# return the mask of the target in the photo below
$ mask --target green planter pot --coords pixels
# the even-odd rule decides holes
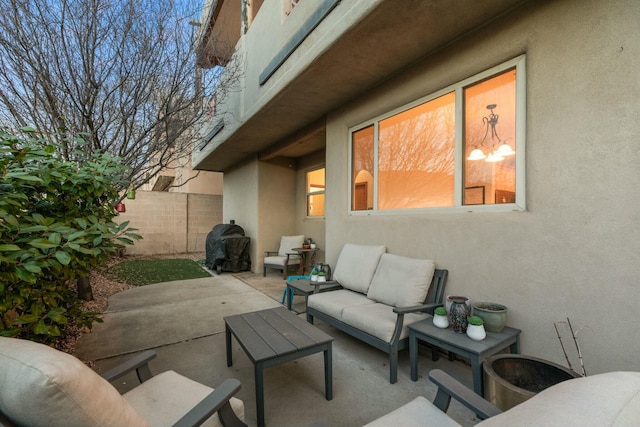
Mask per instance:
[[[473,304],[473,315],[481,318],[484,322],[484,327],[487,332],[501,332],[505,327],[507,319],[507,307],[500,304],[489,302],[477,302]]]

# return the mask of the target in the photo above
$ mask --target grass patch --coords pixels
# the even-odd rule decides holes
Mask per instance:
[[[156,260],[142,260],[124,261],[112,267],[110,273],[117,281],[136,286],[140,286],[154,283],[210,277],[212,276],[202,268],[200,264],[195,261],[188,259],[158,259]]]

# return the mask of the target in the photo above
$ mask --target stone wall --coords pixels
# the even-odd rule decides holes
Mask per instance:
[[[138,254],[145,255],[196,252],[204,252],[206,236],[215,225],[222,223],[222,196],[166,192],[137,191],[135,199],[125,199],[126,212],[120,214],[115,218],[116,222],[130,221],[130,226],[138,229],[137,233],[144,238],[126,249],[126,254]]]

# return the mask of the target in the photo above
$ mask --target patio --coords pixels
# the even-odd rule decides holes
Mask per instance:
[[[266,278],[250,273],[235,275],[225,273],[208,278],[162,283],[140,287],[114,295],[109,301],[109,308],[104,317],[104,323],[95,325],[92,333],[82,337],[77,346],[77,357],[96,361],[95,369],[101,373],[141,350],[154,349],[159,355],[150,365],[154,372],[172,370],[213,387],[231,376],[240,380],[243,387],[236,397],[244,400],[247,424],[256,426],[256,414],[253,365],[234,340],[234,365],[226,367],[224,324],[224,316],[279,306],[284,283],[278,273],[268,274]],[[410,380],[408,350],[400,353],[398,383],[390,385],[388,378],[387,355],[320,322],[315,322],[318,327],[333,337],[333,366],[334,398],[328,402],[324,397],[323,357],[317,354],[265,370],[265,417],[267,425],[283,427],[290,426],[309,426],[316,423],[328,426],[354,426],[363,425],[401,406],[420,394],[432,400],[435,395],[435,387],[426,378],[427,371],[438,367],[470,386],[472,381],[470,367],[461,361],[449,361],[444,356],[437,362],[431,362],[429,348],[419,354],[420,378],[416,383]],[[464,426],[476,424],[475,415],[455,401],[447,413]],[[132,376],[124,378],[115,385],[121,392],[128,391],[138,381]],[[293,308],[297,313],[304,310],[304,298],[296,297]]]

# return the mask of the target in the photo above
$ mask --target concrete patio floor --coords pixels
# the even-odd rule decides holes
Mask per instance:
[[[169,282],[140,287],[114,295],[109,300],[109,310],[103,315],[104,323],[95,324],[93,332],[82,337],[77,344],[76,355],[84,360],[94,360],[96,371],[103,372],[135,354],[148,349],[156,349],[158,357],[151,362],[151,371],[158,373],[170,369],[212,387],[230,377],[238,378],[243,386],[237,395],[245,404],[245,421],[250,426],[256,426],[256,414],[253,366],[238,344],[233,339],[234,365],[226,367],[224,316],[279,306],[285,281],[275,273],[264,278],[260,275],[223,273],[209,278]],[[427,379],[428,370],[441,368],[471,387],[471,370],[464,361],[449,361],[445,356],[436,362],[431,362],[429,349],[420,352],[419,367],[420,377],[417,382],[410,381],[408,351],[401,351],[399,359],[398,383],[390,385],[387,355],[317,320],[316,325],[334,338],[333,351],[334,399],[325,401],[322,353],[266,369],[264,374],[265,390],[265,420],[267,426],[276,427],[322,425],[329,427],[361,426],[395,409],[420,395],[433,399],[437,388]],[[478,422],[473,414],[457,402],[453,402],[447,413],[464,426],[471,426]],[[135,375],[129,375],[114,384],[121,393],[137,385]],[[294,310],[304,311],[304,299],[296,296]]]

